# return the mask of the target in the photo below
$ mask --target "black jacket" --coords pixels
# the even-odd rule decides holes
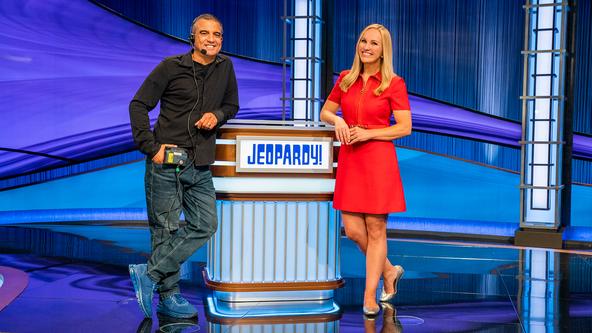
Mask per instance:
[[[238,90],[233,66],[231,60],[226,56],[218,55],[215,60],[208,68],[203,84],[200,78],[194,78],[193,60],[190,53],[183,54],[166,58],[151,72],[130,102],[129,111],[133,137],[141,152],[152,158],[158,151],[161,144],[175,144],[181,147],[189,148],[195,156],[195,165],[207,165],[213,163],[215,159],[215,144],[216,130],[228,120],[234,117],[238,110]],[[193,125],[203,114],[211,111],[219,121],[216,129],[208,131],[198,129]],[[154,134],[150,129],[150,124],[148,112],[155,108],[160,100],[160,114],[154,128]],[[196,79],[198,84],[196,88]]]

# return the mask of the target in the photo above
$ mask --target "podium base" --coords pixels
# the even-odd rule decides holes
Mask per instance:
[[[556,249],[563,249],[563,228],[556,230],[528,229],[530,228],[519,228],[515,233],[514,245],[518,246],[531,247],[545,248]]]
[[[207,296],[207,315],[214,318],[223,319],[249,318],[255,320],[259,318],[268,322],[269,317],[286,318],[293,318],[297,317],[310,318],[310,316],[321,317],[326,320],[335,320],[339,319],[341,312],[340,307],[331,299],[320,301],[278,301],[256,302],[228,302],[219,300],[214,296]]]

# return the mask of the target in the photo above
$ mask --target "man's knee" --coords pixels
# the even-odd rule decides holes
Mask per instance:
[[[216,232],[218,227],[218,223],[217,219],[215,215],[205,218],[201,218],[199,221],[191,222],[188,221],[187,228],[193,232],[198,232],[205,233],[211,237]]]

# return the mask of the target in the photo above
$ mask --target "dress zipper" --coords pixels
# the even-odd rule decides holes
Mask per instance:
[[[360,97],[359,95],[356,111],[356,124],[354,125],[360,125],[359,115],[360,103],[361,105],[362,98],[366,91],[366,86],[368,82],[366,81],[365,83],[363,80],[363,86],[360,92]]]

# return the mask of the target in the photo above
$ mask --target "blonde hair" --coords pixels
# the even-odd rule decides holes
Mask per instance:
[[[344,76],[340,84],[340,87],[342,91],[346,92],[357,79],[360,74],[363,67],[363,64],[359,56],[358,47],[364,34],[370,29],[374,29],[378,30],[381,36],[382,50],[382,54],[380,67],[380,71],[382,78],[381,84],[374,90],[374,94],[378,96],[389,87],[391,81],[396,75],[394,72],[392,62],[392,42],[390,33],[387,28],[379,24],[371,24],[364,28],[362,32],[360,33],[356,47],[353,63],[349,73]]]

